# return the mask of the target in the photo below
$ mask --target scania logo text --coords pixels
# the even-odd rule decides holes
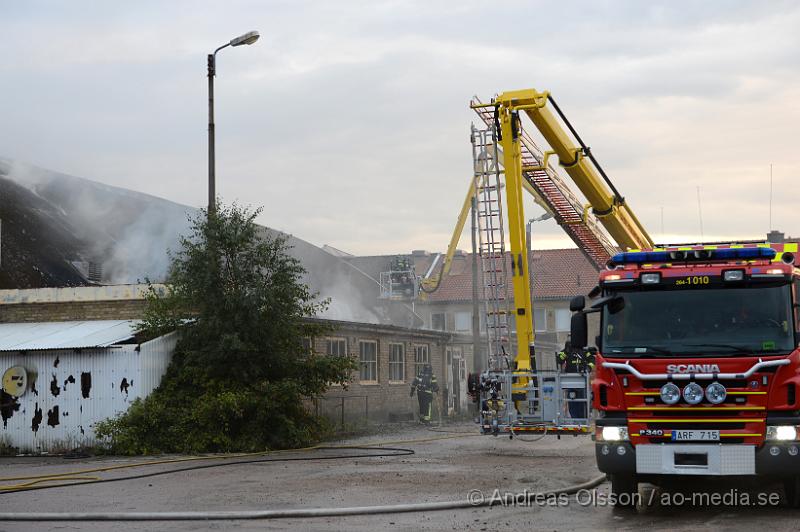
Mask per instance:
[[[716,364],[670,364],[666,366],[667,373],[719,373],[721,368]]]

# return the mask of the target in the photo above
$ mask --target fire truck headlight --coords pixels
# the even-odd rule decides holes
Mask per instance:
[[[719,404],[725,401],[727,394],[726,388],[721,383],[715,382],[706,387],[705,394],[706,398],[710,403],[715,404]]]
[[[619,426],[605,426],[602,430],[602,437],[604,441],[628,441],[628,431],[627,427]]]
[[[729,282],[735,282],[744,280],[744,270],[728,270],[723,272],[723,280]]]
[[[704,391],[702,387],[696,383],[693,382],[684,387],[683,391],[683,395],[684,399],[688,404],[693,405],[699,404],[702,400],[704,396]]]
[[[660,395],[661,399],[665,404],[672,405],[676,404],[680,400],[681,394],[680,388],[673,383],[667,383],[661,387],[660,391]]]
[[[656,284],[660,283],[661,279],[661,272],[651,272],[649,273],[643,273],[640,278],[642,284]]]
[[[781,441],[791,441],[797,439],[797,431],[795,426],[767,426],[767,432],[766,437],[768,440]]]

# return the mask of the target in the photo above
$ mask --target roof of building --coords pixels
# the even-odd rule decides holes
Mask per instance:
[[[568,299],[574,296],[588,293],[597,283],[598,271],[579,249],[575,248],[536,250],[531,254],[530,266],[533,283],[532,292],[535,299]],[[454,256],[450,272],[442,281],[438,289],[426,298],[431,302],[451,302],[470,301],[472,297],[472,254],[459,253]],[[377,279],[382,271],[388,271],[391,261],[396,255],[382,256],[348,257],[344,259],[365,273]],[[412,259],[417,275],[425,277],[433,264],[431,275],[435,277],[441,264],[439,254],[417,253],[400,256]],[[510,271],[510,255],[506,255],[506,271]],[[509,286],[509,296],[513,289]]]
[[[127,320],[100,320],[96,321],[35,322],[23,323],[0,323],[0,352],[6,351],[30,351],[64,349],[76,349],[105,348],[134,338],[138,322]]]
[[[532,266],[533,292],[534,298],[543,299],[565,299],[580,295],[586,295],[598,282],[598,270],[585,256],[579,249],[575,248],[534,251],[531,262]]]

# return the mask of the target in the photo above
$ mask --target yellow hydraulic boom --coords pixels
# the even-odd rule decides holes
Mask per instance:
[[[423,293],[432,293],[437,289],[441,282],[449,273],[452,265],[452,261],[471,209],[473,200],[476,196],[479,184],[475,183],[473,179],[469,186],[446,251],[443,257],[439,273],[427,278],[421,280],[420,285]],[[523,186],[527,192],[531,194],[535,203],[551,214],[550,209],[527,180],[523,180]]]
[[[502,153],[505,176],[509,241],[517,338],[515,370],[529,370],[534,356],[534,334],[530,288],[530,277],[526,255],[525,217],[522,200],[522,191],[527,181],[523,176],[524,171],[536,171],[547,167],[550,155],[556,155],[560,163],[587,199],[594,215],[599,219],[611,236],[622,249],[653,248],[653,242],[636,217],[548,93],[529,89],[502,93],[489,104],[480,104],[481,107],[493,107]],[[522,129],[519,112],[527,115],[553,149],[545,153],[541,165],[534,167],[523,166],[520,137]],[[551,105],[577,142],[577,145],[547,106]]]
[[[551,214],[556,214],[523,173],[547,170],[550,157],[555,155],[559,162],[589,202],[587,207],[602,224],[619,247],[624,250],[650,248],[654,247],[652,240],[624,199],[616,189],[548,92],[527,89],[502,93],[490,103],[473,105],[473,109],[494,108],[499,147],[498,156],[505,175],[507,226],[511,258],[511,274],[515,306],[514,311],[517,339],[517,352],[515,358],[515,369],[522,371],[532,369],[534,337],[530,291],[530,275],[526,251],[525,217],[522,198],[524,190],[532,195],[535,202]],[[473,180],[470,184],[438,273],[421,281],[422,292],[429,293],[435,291],[444,277],[448,275],[457,246],[478,189],[482,184]],[[540,166],[525,165],[522,156],[520,111],[528,116],[553,150],[545,151]]]
[[[633,249],[652,248],[654,243],[624,199],[618,192],[578,135],[547,91],[540,93],[533,89],[506,92],[497,97],[492,105],[515,114],[521,111],[527,115],[553,149],[544,156],[557,155],[560,164],[569,175],[589,202],[595,216],[599,219],[611,236],[622,249]],[[569,129],[569,133],[563,128],[557,117],[551,112],[549,106],[553,109],[561,120]],[[578,143],[573,142],[570,132]],[[548,165],[545,159],[543,166]]]

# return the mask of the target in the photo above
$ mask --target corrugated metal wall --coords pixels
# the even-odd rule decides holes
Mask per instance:
[[[159,383],[166,370],[177,340],[177,333],[172,333],[140,345],[128,345],[99,349],[36,351],[24,353],[0,353],[0,374],[10,367],[18,365],[25,367],[29,375],[28,391],[16,400],[16,405],[3,406],[0,430],[0,443],[19,448],[20,452],[57,452],[95,443],[93,424],[125,411],[134,399],[148,395]]]

